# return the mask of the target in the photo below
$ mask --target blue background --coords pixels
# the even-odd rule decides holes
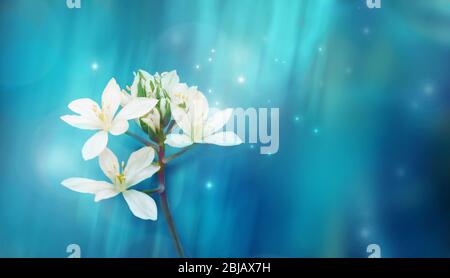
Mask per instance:
[[[364,0],[240,1],[186,0],[158,1],[82,0],[82,9],[67,9],[64,0],[1,0],[0,5],[0,151],[0,257],[67,257],[66,246],[72,243],[80,244],[82,257],[167,257],[176,255],[161,212],[158,222],[144,221],[132,216],[121,196],[94,204],[92,196],[72,192],[60,185],[61,180],[74,176],[104,179],[96,160],[84,162],[79,151],[92,132],[78,130],[63,123],[58,117],[69,112],[66,106],[73,98],[90,97],[99,101],[102,90],[112,76],[123,86],[131,84],[133,71],[142,68],[152,72],[176,69],[183,82],[199,86],[214,107],[280,107],[280,150],[273,155],[260,155],[258,145],[245,144],[237,147],[199,146],[169,166],[167,181],[169,200],[181,239],[188,257],[366,257],[367,244],[379,244],[382,257],[450,257],[450,127],[449,90],[450,4],[448,0],[384,1],[381,9],[369,10]],[[140,146],[132,139],[122,136],[111,139],[110,147],[123,159]],[[141,188],[157,185],[153,179]]]

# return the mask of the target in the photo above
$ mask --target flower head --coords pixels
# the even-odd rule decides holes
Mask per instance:
[[[124,133],[129,129],[128,120],[141,117],[149,112],[157,103],[156,99],[142,98],[138,97],[129,102],[117,113],[121,100],[121,90],[113,77],[109,82],[103,92],[102,96],[101,107],[92,99],[86,98],[79,99],[72,101],[68,106],[68,108],[79,115],[65,115],[60,118],[70,125],[81,129],[92,130],[100,130],[85,142],[82,151],[83,159],[88,160],[96,157],[106,148],[108,140],[108,133],[115,135],[120,135]]]
[[[165,143],[171,146],[180,148],[188,146],[194,143],[199,143],[214,144],[224,146],[240,145],[243,141],[233,132],[226,131],[224,132],[220,131],[228,121],[232,114],[232,109],[226,109],[217,112],[208,118],[209,107],[206,97],[195,87],[190,87],[186,92],[179,97],[180,103],[175,102],[171,104],[172,117],[183,132],[183,134],[172,133],[168,135]]]
[[[99,165],[105,175],[109,178],[109,182],[103,181],[99,181],[83,178],[70,178],[63,181],[62,185],[76,192],[94,194],[96,202],[114,197],[122,193],[132,213],[139,218],[146,220],[157,220],[157,207],[155,202],[151,197],[146,194],[129,188],[151,177],[158,171],[160,167],[151,165],[155,155],[153,149],[149,147],[145,147],[131,154],[126,165],[123,161],[120,165],[117,158],[110,149],[106,148],[99,156]]]

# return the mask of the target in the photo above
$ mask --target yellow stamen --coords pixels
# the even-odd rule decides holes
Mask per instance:
[[[115,175],[117,180],[121,185],[125,184],[126,178],[124,171],[125,167],[125,163],[123,160],[121,163],[121,168],[119,172]]]

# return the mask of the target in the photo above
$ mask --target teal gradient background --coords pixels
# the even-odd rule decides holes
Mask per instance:
[[[81,9],[68,9],[64,0],[0,0],[0,125],[1,174],[0,185],[0,257],[67,257],[66,246],[72,243],[80,245],[82,257],[170,257],[176,254],[161,213],[157,222],[143,221],[132,215],[121,197],[94,204],[92,196],[75,193],[59,185],[63,179],[76,176],[104,179],[96,160],[83,162],[80,151],[84,141],[93,133],[72,128],[58,118],[68,112],[67,105],[73,98],[90,97],[99,101],[102,90],[112,76],[123,87],[131,83],[134,71],[141,68],[153,73],[176,69],[183,82],[198,86],[207,96],[212,107],[280,108],[280,147],[277,153],[266,155],[259,154],[259,144],[244,144],[237,147],[199,146],[167,168],[168,197],[186,254],[191,257],[367,257],[366,247],[373,243],[380,245],[383,257],[450,257],[450,111],[449,106],[450,0],[384,0],[381,9],[367,9],[364,0],[216,0],[125,1],[117,0],[82,0]],[[113,137],[109,146],[123,159],[140,146],[132,138]],[[138,187],[146,188],[157,183],[153,180]]]

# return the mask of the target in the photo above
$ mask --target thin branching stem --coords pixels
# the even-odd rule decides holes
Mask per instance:
[[[156,151],[158,151],[158,147],[157,145],[134,133],[130,131],[127,131],[126,134],[127,135],[133,138],[143,144],[147,146],[151,147]]]
[[[194,145],[190,145],[192,146],[187,147],[168,157],[166,157],[163,159],[163,163],[166,164],[170,162],[172,160],[182,155],[186,152],[194,147]]]
[[[163,161],[165,153],[165,147],[163,143],[159,146],[158,153],[159,163],[161,168],[158,173],[160,188],[163,190],[158,194],[160,195],[161,205],[164,216],[168,225],[169,230],[175,245],[176,250],[180,258],[184,258],[184,252],[178,235],[176,231],[175,224],[172,215],[170,211],[167,197],[165,187],[165,165]]]

